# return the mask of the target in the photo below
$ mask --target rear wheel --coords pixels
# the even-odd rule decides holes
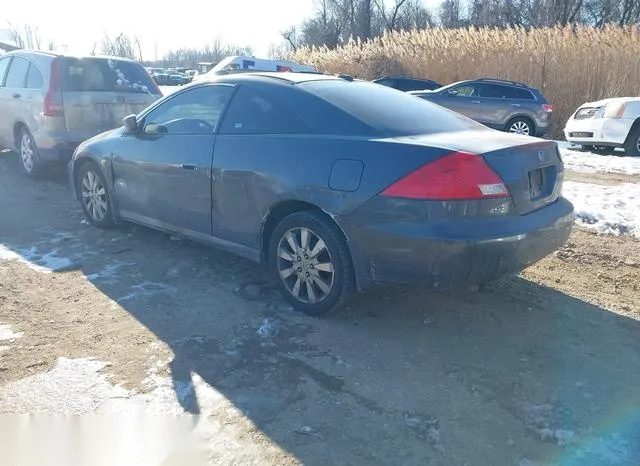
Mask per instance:
[[[533,124],[529,119],[522,117],[516,117],[508,122],[507,127],[508,132],[515,134],[529,135],[533,136],[534,132]]]
[[[630,133],[624,145],[625,154],[635,156],[640,156],[640,126],[638,126]]]
[[[311,211],[305,211],[292,214],[286,217],[276,226],[270,239],[269,258],[269,265],[272,273],[278,282],[285,299],[296,308],[308,315],[318,316],[339,308],[345,301],[352,291],[354,279],[353,267],[346,242],[340,231],[335,224],[318,213]]]
[[[22,128],[19,133],[18,138],[18,145],[20,165],[22,172],[29,177],[36,178],[42,175],[42,164],[38,155],[38,150],[32,136],[26,128]]]
[[[85,216],[90,223],[99,228],[108,228],[114,225],[108,188],[106,181],[98,165],[93,162],[87,162],[82,166],[78,172],[76,180],[77,191]]]

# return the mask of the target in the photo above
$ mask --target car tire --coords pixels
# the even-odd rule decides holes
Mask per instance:
[[[86,219],[93,225],[99,228],[105,229],[113,227],[114,223],[110,193],[105,177],[97,164],[93,162],[87,162],[79,168],[76,177],[76,188],[81,205]]]
[[[18,137],[18,153],[20,166],[22,173],[31,178],[40,178],[43,174],[43,166],[38,154],[38,149],[31,134],[24,126],[19,132]]]
[[[630,132],[624,145],[624,150],[627,155],[636,156],[640,156],[640,126],[637,126],[634,130]]]
[[[303,211],[291,214],[283,219],[275,228],[270,238],[269,247],[269,269],[279,284],[283,297],[294,307],[310,316],[319,316],[340,308],[352,292],[354,281],[354,271],[347,244],[340,229],[329,219],[315,211]]]
[[[506,131],[513,134],[519,134],[531,136],[535,136],[535,129],[533,124],[529,118],[523,117],[515,117],[508,122],[506,126]]]

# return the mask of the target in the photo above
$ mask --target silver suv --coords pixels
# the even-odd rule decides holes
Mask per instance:
[[[34,51],[18,50],[0,56],[0,146],[16,149],[20,157],[20,164],[24,173],[30,176],[40,176],[51,163],[66,163],[79,143],[102,132],[121,126],[122,118],[129,114],[138,113],[161,96],[159,88],[141,65],[131,60],[114,57],[74,57]]]
[[[455,111],[494,129],[532,136],[545,136],[549,131],[551,124],[551,115],[553,108],[538,89],[533,88],[521,83],[488,78],[457,82],[431,91],[418,91],[410,93]]]

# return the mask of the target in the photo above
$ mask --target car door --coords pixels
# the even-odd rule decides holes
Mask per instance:
[[[7,118],[12,128],[16,121],[24,121],[25,105],[25,97],[26,83],[29,65],[29,61],[22,57],[14,56],[7,73],[5,80],[5,90],[7,99],[6,103],[7,112],[5,118]],[[4,137],[13,137],[12,129],[11,134]]]
[[[211,167],[215,137],[214,133],[223,110],[233,91],[233,86],[222,84],[210,84],[183,90],[173,95],[139,118],[139,134],[123,134],[112,155],[112,166],[114,177],[114,189],[118,203],[118,209],[122,217],[159,228],[211,235]]]
[[[481,113],[478,121],[488,126],[499,129],[503,129],[514,109],[509,98],[512,94],[511,87],[499,84],[487,83],[479,84],[479,92],[481,104]]]
[[[264,215],[283,188],[283,183],[276,178],[296,176],[299,166],[278,166],[279,155],[292,150],[302,153],[308,145],[306,139],[310,129],[294,111],[277,96],[243,84],[238,89],[226,112],[217,137],[214,153],[212,176],[213,232],[216,237],[259,250],[258,243]],[[274,167],[278,167],[279,172],[275,179],[266,174],[274,172]]]
[[[479,88],[478,84],[472,83],[464,83],[446,90],[438,94],[437,99],[429,99],[436,103],[477,121],[481,118],[481,105],[479,93]]]
[[[0,138],[0,147],[13,147],[14,143],[13,138],[13,123],[8,119],[10,105],[13,99],[11,95],[4,85],[5,78],[12,56],[0,58]]]

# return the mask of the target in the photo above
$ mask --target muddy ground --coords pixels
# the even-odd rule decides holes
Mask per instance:
[[[150,371],[168,381],[180,410],[210,420],[208,455],[211,464],[514,465],[637,465],[640,452],[640,242],[629,237],[600,236],[577,228],[564,248],[517,276],[497,282],[483,290],[438,293],[412,288],[383,287],[354,297],[345,309],[321,320],[297,315],[282,301],[260,267],[231,255],[139,227],[129,226],[103,232],[84,223],[78,204],[72,200],[63,175],[35,183],[20,176],[13,153],[0,155],[0,243],[17,259],[0,261],[0,323],[22,334],[0,341],[0,413],[45,412],[49,404],[25,395],[24,383],[55,372],[60,359],[94,358],[107,364],[99,373],[132,393],[153,393],[147,381]],[[92,392],[71,384],[57,398]],[[93,413],[104,400],[94,399],[77,409]],[[36,263],[50,267],[52,274],[32,265]],[[596,175],[593,182],[603,183],[603,175]],[[210,395],[198,396],[204,385]],[[69,402],[57,411],[68,412]]]

